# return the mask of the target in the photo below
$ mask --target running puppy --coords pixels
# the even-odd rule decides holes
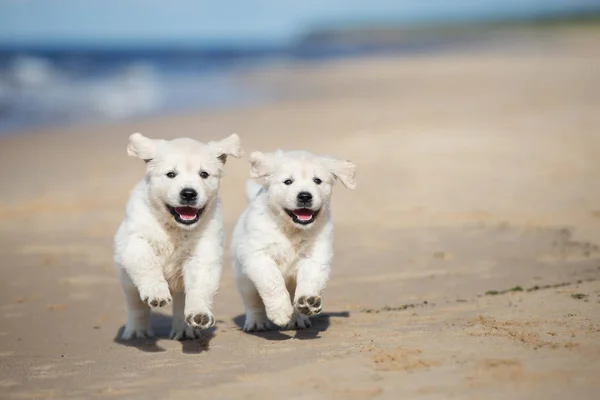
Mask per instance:
[[[334,180],[338,180],[349,189],[355,189],[355,166],[350,162],[319,156],[303,151],[284,152],[280,150],[270,154],[255,152],[250,155],[251,178],[264,178],[263,187],[252,181],[247,181],[246,194],[249,205],[239,219],[233,234],[231,247],[236,284],[245,306],[246,317],[244,331],[259,331],[273,328],[271,322],[284,329],[301,329],[311,326],[308,316],[318,314],[322,308],[321,294],[328,280],[333,254],[333,225],[331,217],[330,202]]]
[[[218,190],[227,156],[241,157],[243,153],[238,135],[234,134],[221,141],[205,144],[186,138],[171,140],[153,140],[134,132],[129,139],[128,154],[146,162],[146,176],[134,187],[126,208],[126,215],[115,236],[115,261],[127,301],[128,317],[121,339],[143,338],[153,335],[149,322],[150,307],[162,307],[173,301],[173,324],[170,337],[177,340],[198,337],[197,330],[212,327],[215,322],[211,309],[213,297],[217,291],[222,268],[223,246],[222,219]]]

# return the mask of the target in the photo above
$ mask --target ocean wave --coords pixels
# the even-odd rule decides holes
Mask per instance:
[[[187,65],[170,62],[119,59],[113,62],[84,59],[62,59],[55,61],[50,58],[17,55],[0,65],[0,133],[39,126],[61,125],[80,122],[115,121],[201,106],[215,106],[241,102],[254,98],[254,96],[236,85],[231,74],[227,69],[211,68],[191,68]]]

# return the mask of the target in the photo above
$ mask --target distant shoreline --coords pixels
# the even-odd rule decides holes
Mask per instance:
[[[35,42],[7,43],[0,42],[0,63],[4,55],[16,53],[104,53],[109,52],[118,53],[145,52],[171,54],[200,53],[222,56],[244,54],[248,56],[293,54],[296,48],[301,47],[317,38],[340,36],[352,37],[355,35],[380,37],[382,33],[398,37],[398,34],[409,34],[413,36],[443,33],[455,33],[494,30],[518,29],[569,28],[587,26],[596,26],[600,24],[600,5],[595,12],[578,12],[533,16],[520,18],[498,19],[493,18],[464,20],[458,19],[454,21],[438,20],[417,23],[401,22],[395,20],[366,22],[359,20],[355,22],[350,20],[342,23],[315,24],[306,29],[287,45],[254,44],[244,45],[235,42],[207,43],[177,41],[173,42],[156,40],[149,44],[133,44],[125,42],[116,44],[90,43],[78,43],[74,40],[69,43],[41,45]]]
[[[543,36],[550,32],[565,29],[600,29],[600,18],[591,16],[586,18],[545,20],[532,24],[518,23],[472,24],[467,26],[449,25],[432,28],[381,27],[315,31],[299,42],[285,49],[267,48],[248,49],[208,48],[194,50],[178,48],[166,49],[68,49],[9,50],[0,48],[0,136],[13,135],[32,129],[65,127],[83,124],[124,121],[196,110],[202,111],[269,103],[281,98],[269,88],[256,85],[250,88],[239,83],[248,71],[267,70],[273,65],[283,63],[292,65],[376,56],[408,56],[462,51],[518,43],[521,36],[529,40],[537,35]]]

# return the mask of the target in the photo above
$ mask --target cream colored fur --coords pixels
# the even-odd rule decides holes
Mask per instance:
[[[144,160],[147,166],[146,176],[134,187],[126,208],[126,215],[115,236],[115,260],[127,301],[128,317],[122,338],[127,339],[153,336],[149,318],[151,307],[162,307],[173,301],[173,322],[171,337],[175,339],[195,338],[198,330],[212,327],[215,322],[212,312],[212,300],[218,288],[222,268],[223,242],[221,207],[218,191],[227,156],[240,157],[244,154],[238,136],[234,134],[221,141],[204,144],[191,139],[183,138],[172,140],[152,140],[138,133],[131,135],[127,154]],[[198,194],[193,207],[203,210],[196,221],[178,222],[168,207],[182,206],[181,190],[185,188],[192,189]]]
[[[338,180],[352,190],[355,186],[355,166],[350,162],[315,155],[302,151],[285,152],[279,151],[271,154],[251,153],[251,177],[264,180],[262,186],[250,180],[246,186],[246,197],[249,203],[235,226],[231,246],[236,285],[244,303],[246,314],[244,331],[257,331],[269,329],[278,326],[287,329],[300,329],[310,326],[309,316],[319,313],[322,307],[321,296],[328,280],[333,257],[333,223],[331,217],[330,202],[334,181]],[[311,224],[296,223],[287,211],[297,208],[299,192],[310,193],[312,197],[310,211],[318,211]]]

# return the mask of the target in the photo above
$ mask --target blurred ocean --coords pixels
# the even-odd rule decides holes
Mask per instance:
[[[243,85],[240,80],[244,71],[277,63],[321,62],[328,59],[388,53],[407,55],[481,45],[487,38],[485,29],[463,32],[464,21],[510,21],[573,15],[579,18],[600,13],[600,0],[437,0],[432,3],[414,0],[340,0],[323,2],[261,1],[259,5],[236,0],[219,2],[176,0],[177,6],[157,1],[127,0],[80,1],[76,0],[24,0],[4,2],[0,2],[0,135],[38,127],[62,126],[77,123],[107,122],[189,110],[229,107],[274,100],[276,95],[265,88]],[[450,34],[442,29],[429,33],[409,33],[400,27],[428,19],[437,29],[446,21],[453,21],[460,34]]]
[[[468,45],[473,40],[439,37],[405,41],[401,43],[367,42],[328,40],[319,35],[291,48],[175,50],[106,50],[62,49],[0,50],[0,135],[42,126],[62,126],[75,123],[115,121],[152,115],[200,109],[231,107],[272,100],[274,94],[260,88],[241,85],[237,78],[246,70],[280,63],[318,62],[331,59],[389,53],[412,54]]]
[[[260,93],[248,93],[232,83],[232,75],[238,65],[248,65],[247,54],[214,54],[202,52],[179,54],[163,51],[121,51],[50,50],[46,49],[38,51],[0,51],[0,134],[41,126],[66,125],[81,122],[96,122],[125,119],[191,108],[216,107],[243,103],[260,99]]]

